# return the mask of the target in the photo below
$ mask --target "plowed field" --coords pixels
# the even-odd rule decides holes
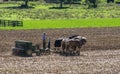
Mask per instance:
[[[54,29],[44,30],[46,29],[40,30],[0,30],[0,74],[119,74],[120,70],[120,27],[116,28],[89,28],[73,29]],[[67,37],[71,35],[77,34],[87,37],[87,41],[86,45],[81,48],[81,55],[79,56],[65,56],[55,53],[50,54],[52,55],[47,55],[37,56],[33,55],[33,57],[23,57],[13,56],[11,53],[12,47],[14,47],[14,41],[19,39],[31,41],[34,43],[32,44],[41,43],[41,36],[43,32],[46,32],[47,34],[47,38],[50,38],[51,40],[51,48],[55,48],[53,46],[54,40],[60,37]]]

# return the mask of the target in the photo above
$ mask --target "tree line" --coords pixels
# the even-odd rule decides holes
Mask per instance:
[[[54,3],[59,4],[59,7],[57,8],[63,8],[63,4],[81,4],[79,3],[83,0],[43,0],[47,3]],[[89,7],[97,8],[95,7],[97,7],[100,0],[84,0],[85,2],[88,6]],[[40,0],[7,0],[10,1],[24,1],[24,4],[21,5],[21,7],[26,8],[28,7],[28,2],[31,1],[42,1]],[[111,3],[110,2],[114,3],[114,0],[106,0],[107,3]]]
[[[50,3],[54,3],[59,4],[59,8],[63,8],[63,4],[67,4],[65,3],[70,4],[78,4],[83,0],[45,0],[45,2]],[[85,2],[88,6],[89,4],[89,8],[91,6],[95,8],[96,8],[100,0],[85,0]],[[107,3],[111,3],[110,2],[114,3],[114,0],[106,0]]]

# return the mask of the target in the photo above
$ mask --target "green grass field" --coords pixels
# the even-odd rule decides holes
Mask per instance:
[[[7,29],[17,29],[15,30],[20,29],[48,29],[63,28],[88,28],[103,27],[119,27],[120,25],[120,18],[115,19],[109,18],[105,18],[103,19],[82,19],[76,20],[78,19],[74,20],[25,20],[23,21],[24,25],[23,27],[0,27],[0,29],[4,30]]]

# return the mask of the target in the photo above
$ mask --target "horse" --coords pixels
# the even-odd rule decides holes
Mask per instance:
[[[87,41],[87,38],[86,37],[78,36],[76,37],[75,37],[72,39],[67,39],[69,38],[63,39],[62,43],[62,47],[63,53],[68,52],[66,53],[71,54],[75,53],[79,55],[80,55],[80,49],[82,46],[83,44],[84,46]],[[76,49],[77,48],[79,49]]]
[[[72,39],[80,35],[71,35],[73,36],[69,36],[68,38],[59,38],[55,40],[54,45],[55,49],[59,48],[60,46],[61,48],[62,41],[63,41],[67,39]]]
[[[58,51],[61,46],[61,43],[64,38],[59,38],[55,40],[54,43],[55,51]]]

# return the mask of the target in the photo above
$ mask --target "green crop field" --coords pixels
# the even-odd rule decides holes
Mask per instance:
[[[77,20],[79,19],[75,20],[25,20],[23,21],[24,25],[23,27],[0,27],[0,29],[47,29],[62,28],[87,28],[102,27],[119,27],[120,25],[120,19],[119,18],[115,19],[106,18],[102,19],[81,19]]]

